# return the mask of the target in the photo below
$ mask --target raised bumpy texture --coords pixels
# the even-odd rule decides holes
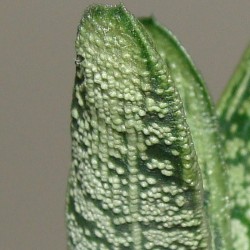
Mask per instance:
[[[171,249],[185,250],[210,249],[210,240],[204,212],[201,177],[189,130],[185,120],[182,104],[164,63],[152,45],[140,24],[122,6],[114,7],[94,6],[86,12],[79,26],[76,44],[77,59],[76,64],[76,75],[73,93],[71,130],[72,136],[72,164],[69,179],[67,201],[67,220],[69,240],[69,248],[73,250],[137,250],[152,249],[156,250]]]

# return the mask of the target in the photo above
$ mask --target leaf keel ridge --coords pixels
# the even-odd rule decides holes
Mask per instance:
[[[149,33],[152,37],[157,50],[171,71],[171,75],[183,101],[185,113],[187,118],[188,125],[189,125],[202,174],[205,197],[205,209],[209,219],[209,224],[212,237],[212,249],[221,250],[227,250],[231,249],[231,231],[229,202],[229,198],[227,180],[228,180],[227,171],[221,148],[222,149],[217,119],[214,108],[207,90],[204,81],[187,53],[181,44],[173,34],[159,23],[153,18],[144,18],[140,20]]]

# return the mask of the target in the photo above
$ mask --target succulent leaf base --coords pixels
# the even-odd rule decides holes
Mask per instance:
[[[152,18],[137,19],[121,4],[115,7],[98,5],[90,7],[85,13],[78,27],[76,43],[76,71],[71,112],[72,162],[68,182],[66,218],[68,233],[68,246],[70,250],[237,250],[250,250],[250,48],[247,49],[217,107],[213,105],[203,80],[186,51],[174,35]]]

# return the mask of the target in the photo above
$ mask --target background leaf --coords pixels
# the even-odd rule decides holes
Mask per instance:
[[[225,153],[225,158],[226,162],[229,167],[229,180],[230,194],[232,202],[232,211],[231,215],[232,221],[233,243],[234,249],[250,250],[250,139],[249,141],[250,135],[250,45],[245,52],[222,97],[218,105],[217,109],[219,116],[221,129],[224,135],[223,146]]]

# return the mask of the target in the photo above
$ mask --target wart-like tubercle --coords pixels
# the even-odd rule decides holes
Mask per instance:
[[[70,249],[109,250],[179,249],[210,249],[210,237],[204,211],[202,181],[198,164],[189,129],[184,115],[182,103],[167,68],[152,44],[141,24],[120,5],[116,7],[93,6],[86,12],[78,28],[76,43],[77,56],[75,85],[73,91],[71,132],[72,138],[72,164],[68,183],[67,210],[68,239]]]

